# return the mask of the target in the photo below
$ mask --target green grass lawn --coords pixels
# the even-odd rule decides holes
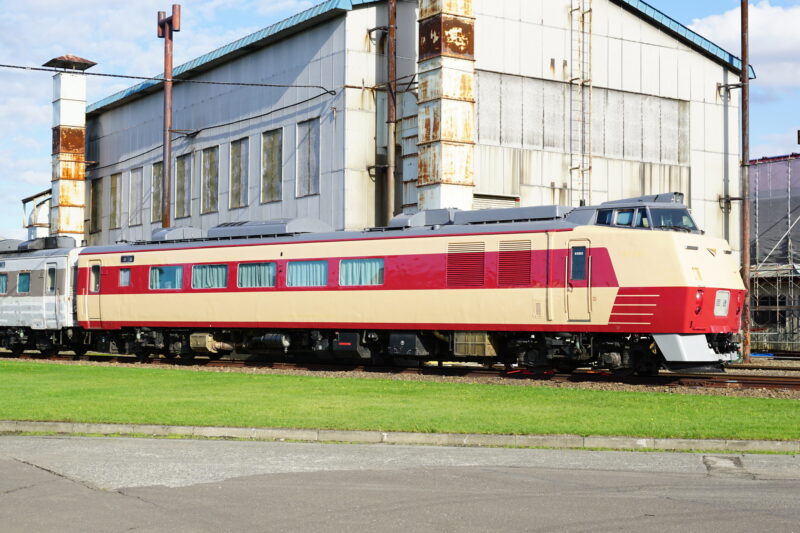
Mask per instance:
[[[637,392],[609,392],[561,388],[422,382],[185,371],[168,369],[74,366],[16,361],[0,361],[0,419],[84,422],[250,427],[275,427],[471,433],[604,435],[698,438],[800,439],[800,402],[793,400],[742,398]]]

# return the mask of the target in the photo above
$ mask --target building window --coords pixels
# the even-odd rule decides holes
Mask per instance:
[[[129,225],[133,226],[142,225],[142,207],[143,189],[142,176],[143,170],[141,167],[131,170],[130,179],[129,215]]]
[[[152,165],[151,192],[151,222],[155,223],[162,220],[163,199],[163,162],[158,162]]]
[[[111,175],[110,180],[110,193],[111,197],[110,210],[110,229],[118,229],[121,225],[121,201],[122,197],[121,190],[121,173]]]
[[[227,265],[196,265],[192,267],[192,289],[206,289],[223,288],[227,287],[227,275],[228,269]]]
[[[371,259],[353,259],[343,260],[340,262],[339,277],[339,284],[342,286],[365,286],[382,285],[384,281],[384,259],[373,258]]]
[[[238,268],[238,288],[257,288],[274,287],[276,284],[276,263],[249,263],[247,264],[240,264]]]
[[[175,218],[182,218],[189,217],[191,213],[191,154],[181,156],[176,159],[176,196],[175,201],[176,205]]]
[[[229,195],[229,209],[245,207],[248,205],[248,192],[249,138],[244,138],[231,142],[230,148],[230,172]]]
[[[301,197],[319,194],[320,188],[320,120],[318,118],[299,123],[297,127],[298,138],[297,147],[297,197]]]
[[[101,178],[93,180],[90,184],[90,225],[89,229],[90,233],[96,233],[100,231],[102,227],[102,194],[103,190],[102,185],[103,180]]]
[[[150,267],[150,275],[149,286],[151,290],[173,290],[182,288],[182,266],[162,266],[160,267]]]
[[[119,287],[129,287],[131,283],[131,270],[127,268],[120,269],[119,278]]]
[[[292,262],[288,263],[287,282],[287,287],[321,287],[327,285],[327,261],[300,261]]]
[[[277,202],[282,200],[282,129],[277,129],[263,133],[262,137],[261,194],[261,203]]]
[[[8,275],[6,274],[0,274],[0,294],[7,294],[8,290]]]
[[[218,147],[205,148],[202,153],[202,191],[201,214],[217,212],[218,208]]]

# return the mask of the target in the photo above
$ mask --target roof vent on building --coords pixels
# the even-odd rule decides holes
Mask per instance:
[[[549,205],[551,206],[538,206],[511,208],[491,209],[468,211],[460,211],[455,214],[454,223],[458,225],[483,224],[495,223],[552,220],[563,218],[574,208],[563,206]]]
[[[202,230],[194,227],[173,227],[169,228],[162,228],[154,230],[150,239],[155,242],[174,241],[202,239],[204,236]]]
[[[265,221],[230,222],[221,224],[208,230],[208,239],[214,239],[268,236],[309,233],[332,232],[334,228],[319,220],[311,218],[296,218],[294,219],[280,219]]]
[[[393,217],[389,223],[389,228],[398,228],[421,227],[437,225],[445,225],[452,224],[458,210],[456,209],[437,209],[433,210],[426,210],[413,214],[403,214]]]

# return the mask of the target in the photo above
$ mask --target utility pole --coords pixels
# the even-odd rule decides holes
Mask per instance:
[[[171,152],[172,109],[173,43],[173,32],[180,32],[180,18],[181,6],[177,4],[172,4],[172,16],[167,17],[164,11],[158,12],[158,37],[164,39],[164,118],[162,174],[163,178],[162,187],[162,228],[169,228],[171,224]]]
[[[750,299],[751,295],[750,250],[750,194],[749,171],[750,156],[749,137],[749,6],[749,0],[741,0],[741,37],[742,59],[741,79],[742,91],[742,142],[741,193],[742,203],[741,218],[742,250],[742,275],[745,291],[742,313],[742,358],[745,363],[750,363],[751,343],[751,332]]]
[[[387,172],[385,200],[386,204],[386,226],[395,214],[395,180],[396,158],[396,126],[397,98],[396,87],[397,69],[396,64],[397,56],[396,49],[397,39],[396,35],[397,17],[397,0],[388,0],[388,45],[387,49],[388,63],[388,94],[387,125],[388,129],[387,142]]]

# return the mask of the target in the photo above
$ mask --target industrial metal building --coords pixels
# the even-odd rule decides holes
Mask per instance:
[[[739,94],[729,86],[738,82],[741,61],[645,3],[637,0],[399,0],[397,14],[397,93],[395,213],[442,207],[473,208],[525,205],[594,203],[656,192],[683,191],[699,225],[710,234],[729,238],[738,250],[739,205],[729,199],[739,195]],[[338,229],[358,229],[382,224],[386,220],[387,110],[393,101],[387,90],[387,0],[331,0],[175,68],[172,224],[205,230],[223,223],[301,217],[318,218]],[[161,225],[163,84],[149,80],[90,105],[86,111],[86,160],[97,162],[87,168],[85,240],[91,244],[148,239]],[[178,83],[179,79],[253,84],[257,86]]]

